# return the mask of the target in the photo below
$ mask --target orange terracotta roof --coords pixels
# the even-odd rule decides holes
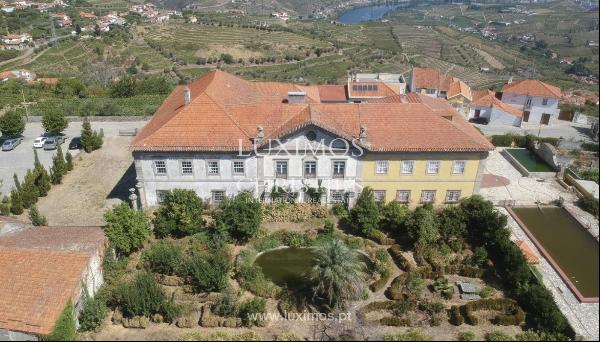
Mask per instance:
[[[523,240],[518,240],[515,242],[525,257],[528,263],[532,264],[536,264],[539,263],[539,257],[537,253]]]
[[[297,86],[277,83],[256,83],[243,80],[221,71],[214,71],[189,85],[192,95],[191,104],[183,105],[183,87],[176,88],[130,145],[134,151],[226,151],[251,150],[258,126],[263,127],[266,138],[281,138],[303,127],[314,125],[348,140],[357,140],[362,125],[368,128],[367,149],[375,151],[484,151],[493,149],[492,145],[460,116],[452,117],[457,113],[448,104],[446,108],[433,100],[422,100],[418,103],[365,103],[361,104],[343,103],[320,103],[308,91],[305,103],[289,104],[284,101],[287,91]]]
[[[471,101],[473,97],[472,95],[471,88],[465,83],[462,81],[458,80],[453,82],[450,85],[446,96],[448,99],[461,95],[470,101]]]
[[[347,102],[346,87],[342,85],[322,85],[318,86],[319,94],[321,102]]]
[[[538,80],[521,80],[503,85],[503,93],[509,93],[522,95],[535,96],[545,97],[552,98],[561,98],[562,92],[560,88],[545,83]]]
[[[85,271],[89,258],[89,254],[85,253],[62,252],[43,250],[31,250],[15,248],[0,247],[0,302],[0,329],[17,331],[34,334],[43,335],[50,333],[61,313],[70,299],[75,303],[80,290],[82,276]]]
[[[101,227],[31,227],[5,217],[0,217],[0,280],[0,316],[0,329],[12,330],[31,334],[44,335],[49,334],[70,298],[75,305],[81,293],[81,285],[88,271],[87,266],[92,255],[102,254],[107,242]]]
[[[413,81],[412,79],[412,84],[414,88],[437,89],[440,91],[448,91],[452,82],[459,80],[458,79],[441,73],[438,69],[434,68],[413,68],[412,73]]]
[[[492,108],[496,108],[504,112],[512,115],[518,117],[523,117],[523,111],[503,102],[496,97],[494,92],[488,91],[484,96],[481,92],[477,94],[477,99],[472,102],[471,101],[471,105],[476,106]]]

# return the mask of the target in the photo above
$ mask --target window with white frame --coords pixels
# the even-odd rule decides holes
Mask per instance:
[[[233,174],[238,175],[243,175],[245,172],[245,166],[244,161],[233,161]]]
[[[464,174],[466,165],[466,161],[454,161],[453,164],[452,173],[456,175]]]
[[[451,203],[455,203],[459,201],[460,200],[461,192],[460,190],[448,190],[446,196],[446,202]]]
[[[410,201],[410,197],[411,191],[409,190],[398,190],[396,194],[396,201],[397,201],[401,203],[409,203]]]
[[[304,161],[304,177],[307,178],[314,178],[316,177],[317,169],[317,162],[315,161]]]
[[[219,161],[208,161],[207,164],[207,171],[209,175],[218,175],[220,171],[219,168]]]
[[[384,190],[374,190],[373,192],[374,200],[377,202],[384,202],[386,197],[386,191]]]
[[[192,175],[193,173],[193,168],[192,161],[188,160],[183,160],[181,161],[180,162],[180,171],[182,175]]]
[[[414,168],[415,162],[412,160],[405,160],[401,162],[401,174],[413,174],[414,172]]]
[[[426,89],[426,94],[431,94],[429,95],[434,94],[436,93],[436,89]]]
[[[440,161],[428,161],[427,164],[427,174],[438,174],[440,170]]]
[[[158,160],[154,161],[154,170],[156,175],[167,175],[167,172],[166,161],[162,160]]]
[[[330,202],[333,203],[340,203],[344,202],[344,191],[342,190],[331,190],[330,193]]]
[[[286,160],[279,160],[275,162],[275,174],[276,178],[287,178],[288,174],[288,161]]]
[[[212,203],[213,203],[217,204],[222,202],[225,198],[225,191],[219,190],[214,190],[216,191],[212,191]]]
[[[376,174],[387,174],[388,172],[389,166],[389,162],[387,161],[376,161]]]
[[[436,191],[434,190],[423,190],[421,196],[421,203],[433,203],[435,200],[436,195]]]
[[[157,203],[160,204],[164,203],[166,196],[168,192],[168,190],[156,190],[156,193]]]
[[[549,101],[547,98],[544,98],[542,101],[542,105],[545,106],[547,106]]]
[[[334,161],[333,164],[333,178],[344,178],[345,174],[345,170],[346,162],[344,161]]]

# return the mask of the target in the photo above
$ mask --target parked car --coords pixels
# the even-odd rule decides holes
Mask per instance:
[[[69,144],[69,149],[72,150],[77,150],[83,148],[83,146],[81,142],[81,138],[79,137],[75,137],[73,138],[72,138]]]
[[[487,125],[489,122],[487,118],[479,117],[477,118],[473,118],[469,119],[469,122],[477,124]]]
[[[44,144],[47,139],[47,137],[43,136],[36,138],[33,143],[33,147],[36,148],[41,148],[45,145]]]
[[[22,139],[21,137],[16,137],[18,138],[10,138],[6,140],[2,143],[2,151],[10,151],[14,149],[21,143]]]
[[[48,137],[44,143],[43,148],[45,150],[51,150],[56,149],[59,145],[63,144],[65,140],[65,136],[51,136],[53,137]]]

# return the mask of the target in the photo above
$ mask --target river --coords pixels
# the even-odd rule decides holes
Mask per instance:
[[[376,21],[382,19],[387,13],[403,8],[417,6],[425,6],[430,5],[426,2],[407,1],[403,2],[390,4],[378,4],[361,7],[357,7],[349,10],[341,14],[336,20],[337,22],[345,24],[356,24],[371,21]]]

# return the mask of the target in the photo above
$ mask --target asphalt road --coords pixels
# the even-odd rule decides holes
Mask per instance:
[[[24,138],[20,145],[13,150],[5,152],[0,151],[0,180],[2,183],[0,186],[0,193],[2,197],[6,194],[9,194],[14,185],[13,174],[17,174],[21,182],[28,169],[33,168],[34,157],[33,146],[34,139],[42,135],[44,131],[40,123],[28,123],[24,134]],[[120,129],[125,129],[142,128],[146,122],[144,121],[133,121],[129,122],[92,122],[92,128],[95,130],[103,129],[105,136],[117,136]],[[65,131],[67,138],[62,147],[64,154],[68,149],[68,144],[73,137],[80,135],[82,122],[70,122],[68,127]],[[37,149],[39,158],[41,162],[48,170],[51,165],[53,157],[57,150],[47,151],[40,148]],[[74,157],[81,152],[74,150],[70,152]]]

